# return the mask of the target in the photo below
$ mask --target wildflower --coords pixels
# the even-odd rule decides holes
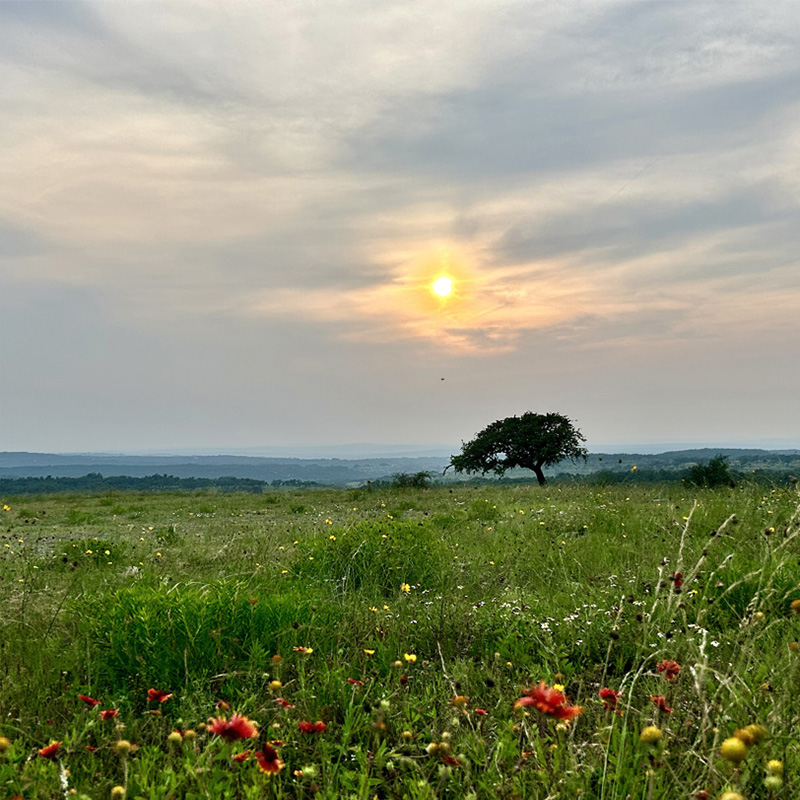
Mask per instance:
[[[257,726],[245,716],[234,713],[228,721],[225,717],[214,718],[209,722],[208,729],[211,733],[218,735],[226,741],[231,742],[241,739],[248,738],[254,738],[258,733]]]
[[[374,655],[376,651],[373,649],[367,649],[365,648],[363,652],[367,655]]]
[[[62,742],[60,741],[53,741],[47,746],[37,751],[39,756],[48,760],[55,761],[58,757],[59,752]]]
[[[401,734],[401,738],[405,741],[409,741],[413,740],[414,736],[413,732],[409,730],[405,729],[407,730],[403,730]]]
[[[288,701],[280,697],[276,698],[276,702],[284,708],[287,709],[293,709],[296,707]]]
[[[107,720],[115,718],[119,713],[119,709],[108,709],[104,710],[100,710],[99,715],[101,720]]]
[[[183,733],[183,739],[189,741],[193,741],[196,737],[196,731],[193,729],[186,729]]]
[[[757,744],[768,736],[767,731],[762,725],[756,724],[750,724],[743,729],[748,732],[752,737],[755,743]]]
[[[224,699],[220,699],[216,704],[216,709],[225,711],[230,710],[230,704],[226,701]]]
[[[115,785],[111,790],[110,796],[112,800],[120,800],[125,797],[126,791],[124,787],[119,785]]]
[[[310,654],[314,653],[313,648],[301,646],[294,646],[293,651],[300,653],[306,654]]]
[[[327,730],[327,725],[322,721],[320,720],[315,722],[305,721],[298,721],[298,727],[301,732],[306,734],[323,733]]]
[[[247,750],[240,753],[231,756],[231,760],[235,762],[240,763],[246,761],[250,757],[252,750]]]
[[[400,586],[401,592],[408,594],[410,593],[411,589],[410,585],[407,583],[403,582]]]
[[[480,716],[486,716],[489,714],[488,713],[485,709],[481,708],[474,708],[474,713]]]
[[[683,584],[683,576],[682,572],[672,572],[670,575],[670,579],[673,583],[674,587],[677,589],[681,588]]]
[[[800,614],[800,599],[794,599],[790,604],[790,610],[796,614]]]
[[[681,668],[679,664],[673,660],[666,659],[659,662],[656,666],[658,672],[663,673],[668,681],[672,681],[677,677],[681,670]]]
[[[150,703],[156,701],[160,703],[163,703],[172,698],[173,694],[150,688],[147,693],[147,698]]]
[[[668,714],[672,713],[672,707],[667,706],[665,696],[650,696],[649,698],[658,709],[663,712]]]
[[[259,769],[266,774],[276,774],[282,770],[285,765],[284,761],[280,758],[277,750],[268,743],[264,743],[260,750],[255,751],[254,755],[258,763]]]
[[[94,707],[101,704],[101,701],[84,694],[79,694],[78,699],[82,700],[86,705],[90,707]]]
[[[354,686],[362,686],[364,685],[363,681],[357,679],[347,678],[348,683],[349,683]]]
[[[0,754],[4,754],[10,749],[11,743],[9,739],[4,736],[0,736]]]
[[[407,675],[404,674],[400,676],[399,681],[401,685],[406,685],[409,683],[409,679]]]
[[[276,654],[271,657],[271,661],[274,663],[278,663],[278,662],[282,661],[282,657],[280,654]]]
[[[181,732],[177,730],[173,730],[167,737],[167,741],[171,744],[182,744],[183,738]]]
[[[416,654],[411,653],[404,653],[404,658],[406,662],[415,663],[417,659],[417,658]]]
[[[647,726],[641,731],[640,740],[644,743],[654,745],[662,739],[664,733],[658,727],[650,725],[652,726]]]
[[[448,765],[457,767],[461,767],[461,763],[455,758],[446,754],[442,754],[441,758],[444,763]]]
[[[784,770],[783,762],[776,759],[774,759],[767,762],[766,769],[769,774],[774,775],[782,775]]]
[[[130,741],[126,740],[120,740],[116,742],[114,749],[117,755],[124,756],[130,752],[132,748]]]
[[[457,695],[451,699],[451,705],[458,709],[462,709],[466,707],[468,701],[466,697],[462,695]]]
[[[616,708],[621,692],[616,691],[605,687],[599,690],[599,697],[603,700],[604,708],[608,710]]]
[[[543,680],[535,687],[530,688],[522,698],[518,699],[514,705],[515,708],[532,706],[542,713],[561,720],[569,720],[581,714],[582,707],[568,705],[564,694],[552,687],[548,688]]]
[[[720,747],[720,755],[722,758],[737,764],[745,759],[748,752],[748,748],[746,744],[738,738],[731,737],[724,740]]]
[[[751,732],[745,728],[746,729],[739,729],[734,732],[733,736],[738,739],[748,747],[752,746],[755,742],[755,739]]]
[[[279,680],[275,679],[269,683],[269,687],[270,691],[276,692],[280,690],[284,684]]]

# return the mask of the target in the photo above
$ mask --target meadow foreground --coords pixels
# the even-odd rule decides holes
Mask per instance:
[[[0,675],[0,796],[25,798],[413,798],[770,798],[796,798],[800,739],[800,549],[797,493],[794,488],[699,490],[676,486],[463,486],[425,490],[321,490],[253,495],[169,494],[5,498],[0,513]]]

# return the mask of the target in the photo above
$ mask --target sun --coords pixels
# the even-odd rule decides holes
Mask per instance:
[[[451,278],[446,276],[442,276],[433,281],[432,288],[433,293],[441,297],[447,297],[452,293],[453,287],[453,282]]]

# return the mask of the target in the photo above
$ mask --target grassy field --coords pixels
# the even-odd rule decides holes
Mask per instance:
[[[800,613],[800,548],[797,491],[750,486],[694,491],[677,484],[609,487],[463,486],[425,490],[321,490],[254,495],[168,494],[4,498],[0,515],[0,796],[120,798],[614,798],[791,798],[800,796]]]

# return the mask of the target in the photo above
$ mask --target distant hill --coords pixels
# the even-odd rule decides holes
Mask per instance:
[[[14,452],[1,452],[0,457],[0,480],[7,478],[81,477],[91,473],[106,478],[120,476],[142,478],[157,475],[214,480],[225,478],[247,479],[269,483],[277,481],[295,481],[332,486],[360,486],[368,481],[389,480],[393,474],[429,471],[439,480],[462,480],[450,470],[444,479],[442,473],[449,461],[448,457],[435,456],[364,458],[345,459],[337,458],[302,459],[298,458],[275,458],[235,455],[157,455],[153,456],[96,454],[57,454]],[[653,454],[609,453],[592,453],[585,463],[564,462],[546,471],[551,476],[567,473],[578,476],[587,476],[600,472],[614,474],[630,473],[635,465],[637,472],[679,473],[700,462],[706,462],[718,454],[725,455],[731,468],[741,473],[757,471],[800,473],[800,449],[774,451],[742,448],[699,448]],[[531,474],[524,470],[513,470],[506,474],[510,478],[524,478]]]

